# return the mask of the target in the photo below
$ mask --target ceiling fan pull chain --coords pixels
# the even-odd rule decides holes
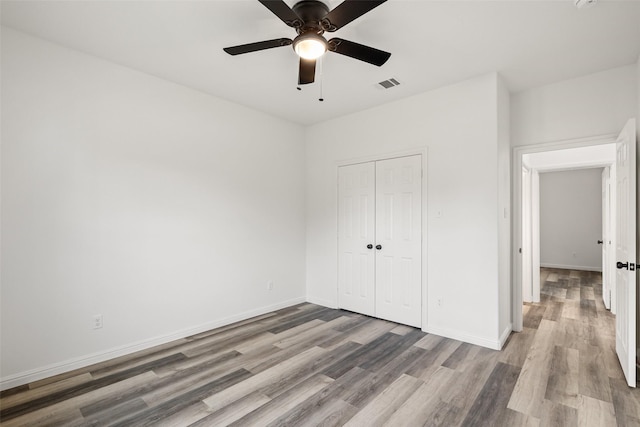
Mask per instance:
[[[320,94],[319,101],[322,102],[324,101],[323,94],[323,79],[324,59],[326,58],[320,58],[319,62],[319,66]]]

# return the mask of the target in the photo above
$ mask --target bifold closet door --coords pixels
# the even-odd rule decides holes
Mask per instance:
[[[339,307],[349,310],[413,326],[421,326],[421,229],[422,161],[419,155],[339,167],[338,176],[339,186],[338,239],[338,274]]]
[[[422,189],[421,185],[422,177],[421,156],[411,156],[380,161],[376,162],[376,254],[375,265],[376,299],[375,312],[377,317],[412,326],[421,327],[421,245],[422,235],[421,228]]]
[[[338,218],[339,240],[338,278],[339,304],[340,308],[371,316],[375,316],[375,285],[374,248],[373,250],[375,219],[374,215],[375,207],[375,166],[373,162],[365,163],[340,167],[338,174],[339,209]]]

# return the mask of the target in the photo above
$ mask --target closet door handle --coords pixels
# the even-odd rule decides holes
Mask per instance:
[[[603,244],[603,240],[598,240],[597,243],[599,244]]]
[[[623,263],[618,261],[616,265],[617,268],[620,269],[628,269],[629,267],[629,263]]]
[[[382,249],[382,245],[379,244],[374,247],[378,250],[381,250]]]
[[[373,245],[372,244],[368,244],[366,247],[368,248],[366,249],[372,249],[373,247]]]

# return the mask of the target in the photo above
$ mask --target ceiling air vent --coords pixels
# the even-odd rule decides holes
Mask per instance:
[[[390,79],[379,82],[378,85],[385,89],[389,89],[400,84],[395,78],[390,78]]]

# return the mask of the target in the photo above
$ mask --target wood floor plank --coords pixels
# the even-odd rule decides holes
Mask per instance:
[[[334,398],[328,398],[319,405],[311,408],[305,406],[306,411],[291,411],[268,424],[267,427],[283,427],[294,426],[309,427],[324,426],[328,427],[333,426],[342,426],[357,410],[344,401]]]
[[[406,373],[424,381],[428,380],[431,375],[451,356],[462,343],[459,341],[443,338],[442,338],[427,352],[422,354],[418,363],[406,371]],[[413,345],[419,348],[424,348],[419,346],[420,343],[424,343],[424,338]]]
[[[221,426],[226,426],[236,421],[251,412],[269,402],[271,398],[259,392],[253,392],[214,412],[191,424],[194,427],[203,427],[220,425]]]
[[[552,427],[579,427],[577,409],[573,408],[557,403],[546,400],[543,403],[543,410],[541,411],[542,415],[540,419],[540,425]]]
[[[28,427],[63,426],[78,427],[84,425],[85,421],[82,415],[78,409],[59,408],[55,407],[47,411],[43,410],[36,411],[17,418],[11,419],[7,421],[2,420],[2,427],[19,427],[30,426]]]
[[[455,376],[455,371],[445,367],[440,367],[429,379],[427,382],[422,385],[394,412],[391,415],[383,425],[388,426],[407,426],[421,424],[430,417],[430,415],[441,402],[440,395],[448,386],[449,381]]]
[[[586,396],[581,395],[579,404],[577,408],[578,412],[578,426],[589,427],[612,426],[616,425],[615,411],[612,403],[606,402]]]
[[[212,411],[218,410],[232,403],[246,394],[248,394],[275,382],[283,380],[288,376],[290,371],[295,370],[311,363],[317,358],[326,353],[328,351],[317,346],[312,348],[285,361],[271,368],[251,376],[243,381],[222,390],[217,393],[213,393],[203,399],[204,403],[208,405]]]
[[[575,349],[567,348],[559,346],[553,346],[550,370],[544,399],[562,404],[574,408],[578,408],[579,400],[579,351]]]
[[[460,366],[461,366],[467,358],[470,352],[474,346],[471,344],[463,343],[458,346],[448,358],[442,362],[441,366],[456,370]]]
[[[6,420],[39,409],[61,402],[65,401],[77,396],[82,396],[92,391],[102,389],[112,384],[118,383],[126,379],[135,377],[151,370],[157,366],[174,363],[186,357],[180,353],[141,366],[137,366],[110,376],[78,384],[72,387],[56,391],[44,396],[38,397],[32,400],[0,410],[0,419]]]
[[[562,313],[562,317],[577,320],[582,321],[582,314],[580,304],[579,297],[575,300],[571,300],[567,299],[564,304]]]
[[[387,357],[386,355],[393,351],[402,341],[403,337],[390,333],[385,334],[358,349],[357,351],[336,362],[321,373],[332,378],[337,378],[343,375],[354,367],[366,362],[372,363],[376,363],[379,359]]]
[[[589,346],[588,350],[579,352],[579,390],[580,394],[607,402],[612,402],[610,384],[605,367],[602,351],[596,347]]]
[[[162,427],[180,427],[191,426],[207,416],[211,414],[209,407],[199,400],[191,405],[171,415],[164,417],[161,422],[155,423]]]
[[[432,350],[439,344],[444,340],[446,340],[446,338],[437,335],[431,334],[427,334],[420,340],[415,344],[418,347],[423,348],[428,350]]]
[[[595,301],[592,299],[581,299],[580,304],[580,312],[583,319],[596,319],[597,315]]]
[[[520,367],[523,366],[528,354],[537,330],[534,329],[524,328],[521,332],[511,334],[505,347],[501,353],[498,360],[501,362]]]
[[[229,425],[234,427],[253,426],[268,425],[283,415],[329,386],[334,380],[324,375],[318,374],[312,377],[307,381],[301,382],[272,399],[267,403],[245,415]]]
[[[627,386],[625,378],[609,378],[610,388],[612,392],[612,399],[616,418],[618,426],[625,426],[627,422],[627,417],[629,416],[633,419],[640,420],[640,393],[638,388],[632,389]]]
[[[414,366],[418,364],[421,356],[426,350],[411,346],[398,356],[389,361],[387,364],[381,367],[370,375],[366,377],[359,387],[352,392],[344,395],[342,399],[354,406],[361,409],[365,406],[398,378],[403,375]]]
[[[400,335],[405,335],[415,329],[415,328],[408,326],[402,325],[398,325],[389,332],[394,333]]]
[[[145,384],[157,378],[154,373],[149,371],[134,377],[124,379],[118,382],[106,385],[101,388],[91,390],[41,408],[35,408],[14,417],[2,417],[2,426],[25,426],[48,425],[74,425],[79,418],[82,419],[82,415],[79,409],[85,406],[96,403],[105,398],[120,394],[124,391],[141,384]]]
[[[391,415],[423,384],[423,382],[409,375],[403,374],[395,381],[387,387],[381,392],[352,418],[344,425],[352,427],[359,426],[381,425],[388,420]]]
[[[580,287],[569,287],[571,288],[567,289],[565,298],[568,300],[579,301],[581,292],[580,291]]]
[[[550,301],[546,303],[546,310],[543,316],[544,319],[555,321],[559,321],[563,311],[564,303],[560,301]]]
[[[163,419],[173,415],[187,408],[208,396],[217,394],[220,391],[225,390],[245,380],[251,378],[251,373],[243,369],[239,369],[224,376],[216,379],[196,388],[190,390],[168,400],[163,401],[157,405],[144,410],[130,414],[126,419],[110,424],[115,427],[125,427],[133,425],[149,425],[156,424]]]
[[[93,378],[90,373],[86,372],[78,375],[63,379],[59,381],[46,384],[32,389],[26,385],[23,387],[18,388],[20,392],[10,393],[2,397],[2,409],[10,408],[23,403],[36,400],[57,393],[64,392],[64,390],[73,389],[81,385],[86,384],[93,380]]]
[[[531,306],[527,314],[523,319],[523,327],[534,329],[537,329],[547,309],[547,307],[543,305],[536,305]]]
[[[523,366],[513,393],[508,404],[509,408],[519,412],[539,418],[541,414],[541,409],[546,391],[550,369],[553,345],[553,334],[556,323],[548,320],[542,319],[530,350],[529,355]]]
[[[389,332],[397,326],[395,323],[379,319],[371,319],[365,326],[353,331],[345,337],[347,339],[363,345],[366,345],[379,338],[383,335]]]
[[[341,335],[340,331],[333,329],[350,320],[350,318],[346,316],[341,316],[334,319],[307,330],[304,334],[297,333],[286,337],[277,337],[279,338],[273,345],[282,349],[298,346],[303,348],[309,345],[309,342],[321,342],[335,337]]]
[[[445,390],[440,397],[444,402],[453,405],[461,409],[461,416],[466,416],[494,369],[497,363],[499,353],[486,348],[474,347],[463,364],[459,365],[455,371],[456,375],[452,377],[450,387]]]
[[[165,402],[169,401],[200,387],[205,387],[213,381],[223,378],[231,372],[246,370],[238,365],[234,357],[224,357],[224,355],[214,359],[219,363],[210,362],[200,365],[177,371],[174,375],[160,377],[156,380],[140,387],[133,388],[122,394],[113,398],[118,400],[127,398],[140,397],[150,406],[156,406]],[[106,404],[111,404],[110,399],[102,403]]]
[[[358,343],[348,342],[339,347],[331,350],[327,350],[322,356],[318,357],[306,364],[302,365],[297,368],[289,370],[286,376],[282,377],[277,381],[272,381],[265,386],[260,388],[260,392],[272,398],[274,398],[291,388],[313,376],[338,360],[353,353],[361,347]]]
[[[520,372],[520,368],[512,365],[498,363],[491,374],[475,401],[462,425],[487,426],[492,426],[499,425],[499,420],[503,417]]]
[[[267,425],[274,426],[279,426],[316,425],[312,423],[322,423],[332,410],[338,411],[343,423],[352,417],[358,410],[345,402],[342,397],[349,395],[361,385],[371,374],[362,368],[354,367],[332,383],[289,410]]]
[[[86,425],[96,425],[101,424],[103,420],[108,419],[113,422],[127,418],[132,413],[140,412],[148,409],[149,407],[143,399],[137,397],[125,400],[113,399],[109,399],[107,404],[102,400],[93,405],[89,405],[80,409]]]

